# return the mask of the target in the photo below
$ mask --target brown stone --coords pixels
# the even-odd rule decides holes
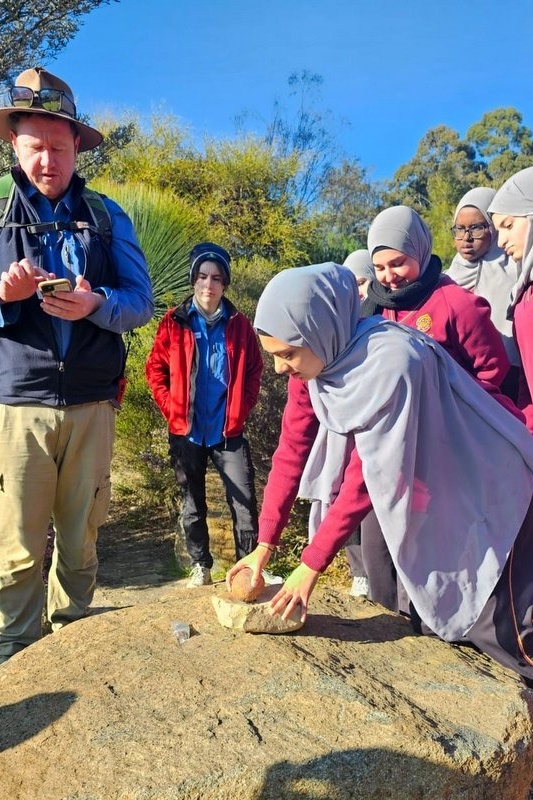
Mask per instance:
[[[243,568],[236,573],[231,582],[231,595],[237,600],[243,601],[247,603],[253,602],[259,598],[265,587],[265,580],[260,573],[256,586],[252,586],[252,577],[253,573],[250,568]]]

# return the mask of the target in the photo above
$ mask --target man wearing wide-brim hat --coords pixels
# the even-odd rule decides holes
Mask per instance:
[[[0,336],[0,626],[0,664],[40,638],[44,597],[41,569],[51,517],[55,528],[55,546],[48,581],[47,617],[54,631],[88,613],[96,581],[96,537],[108,511],[114,423],[125,358],[122,333],[148,322],[153,312],[153,297],[146,263],[129,218],[116,203],[87,189],[84,180],[75,173],[76,153],[98,147],[103,135],[78,120],[73,94],[68,84],[40,67],[23,71],[9,91],[9,105],[0,109],[0,138],[11,142],[18,162],[9,175],[0,179]],[[68,291],[45,293],[38,290],[40,281],[64,277]]]

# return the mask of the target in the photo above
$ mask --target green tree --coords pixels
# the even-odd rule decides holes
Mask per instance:
[[[200,157],[196,149],[189,141],[188,132],[180,126],[176,117],[169,115],[154,115],[147,124],[142,124],[138,116],[131,115],[119,120],[111,118],[99,121],[98,126],[107,139],[111,131],[124,130],[125,132],[119,147],[115,147],[99,168],[100,175],[121,183],[132,181],[162,189],[169,188],[175,191],[178,184],[185,183],[184,196],[192,194],[198,181],[197,170],[200,166]]]
[[[453,184],[453,176],[447,175],[445,170],[440,170],[428,179],[428,208],[424,211],[423,216],[432,233],[433,239],[433,251],[441,258],[444,270],[448,267],[456,252],[450,230],[456,205],[458,201],[457,193]]]
[[[211,142],[207,144],[201,172],[203,183],[198,195],[198,202],[214,235],[227,243],[231,253],[248,258],[255,255],[290,267],[306,260],[314,229],[313,223],[289,191],[291,178],[296,174],[298,163],[296,156],[277,156],[260,141],[249,137],[235,142]]]
[[[450,191],[456,203],[468,189],[478,185],[483,185],[487,178],[484,164],[476,159],[475,147],[467,141],[461,140],[458,133],[443,124],[428,131],[420,141],[414,157],[409,162],[398,169],[388,187],[387,198],[388,204],[403,203],[422,213],[431,205],[430,186],[431,180],[440,173],[441,179],[450,183]]]
[[[135,132],[135,128],[132,122],[127,121],[123,123],[111,124],[105,123],[101,125],[96,122],[96,126],[104,136],[103,142],[93,150],[83,152],[78,156],[76,169],[78,173],[90,181],[96,176],[105,174],[114,153],[126,147],[131,141]],[[91,124],[88,119],[82,118],[86,123]]]
[[[201,213],[210,237],[228,248],[233,257],[249,257],[255,255],[288,265],[303,263],[307,258],[314,232],[314,224],[290,192],[291,181],[298,171],[299,162],[296,154],[284,157],[277,155],[261,140],[251,137],[241,137],[234,141],[205,140],[202,151],[190,144],[188,134],[172,119],[154,117],[148,130],[143,129],[137,121],[129,121],[128,134],[130,138],[123,148],[110,153],[101,174],[119,181],[135,181],[159,188],[168,188],[178,197],[185,199]]]
[[[118,2],[120,0],[4,0],[0,5],[0,84],[7,84],[13,81],[18,73],[29,67],[47,63],[55,57],[77,33],[82,23],[80,18],[105,3]]]
[[[523,124],[521,113],[512,107],[499,108],[484,114],[482,118],[468,129],[466,136],[467,141],[475,148],[479,159],[485,163],[490,185],[498,187],[511,175],[515,172],[531,165],[531,160],[533,153],[533,135],[531,130]]]
[[[314,247],[313,260],[317,262],[332,260],[342,263],[348,253],[360,248],[366,248],[366,239],[369,225],[380,209],[382,202],[382,189],[380,184],[371,181],[367,172],[356,159],[352,161],[344,160],[330,171],[320,193],[317,205],[318,219],[317,240]]]

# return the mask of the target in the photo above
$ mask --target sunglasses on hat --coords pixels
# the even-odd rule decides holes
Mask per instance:
[[[38,91],[28,87],[18,86],[14,86],[9,91],[9,96],[13,106],[19,108],[25,108],[38,107],[54,113],[63,112],[74,118],[76,117],[76,106],[64,91],[50,88],[44,88]]]

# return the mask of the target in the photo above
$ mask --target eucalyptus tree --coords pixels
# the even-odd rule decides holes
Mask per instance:
[[[421,214],[431,206],[431,185],[436,175],[449,182],[456,202],[471,187],[482,184],[487,178],[484,163],[477,159],[475,147],[466,140],[461,139],[458,132],[444,125],[439,125],[426,133],[422,138],[412,159],[397,170],[389,183],[386,197],[388,204],[402,203],[411,206]]]
[[[367,170],[361,166],[357,159],[349,160],[345,159],[330,171],[320,192],[316,208],[319,235],[315,243],[313,260],[318,261],[332,260],[342,263],[348,253],[356,249],[365,248],[368,229],[371,222],[382,207],[383,199],[383,188],[380,182],[372,180]]]
[[[479,159],[483,161],[491,184],[498,188],[510,175],[519,170],[530,166],[533,155],[533,133],[523,122],[522,114],[517,110],[511,107],[494,109],[484,114],[482,118],[468,129],[465,139],[475,148]]]
[[[100,6],[112,2],[119,2],[119,0],[3,0],[0,4],[0,83],[5,85],[12,81],[18,73],[31,66],[41,65],[46,66],[66,45],[76,34],[83,23],[81,18]]]

